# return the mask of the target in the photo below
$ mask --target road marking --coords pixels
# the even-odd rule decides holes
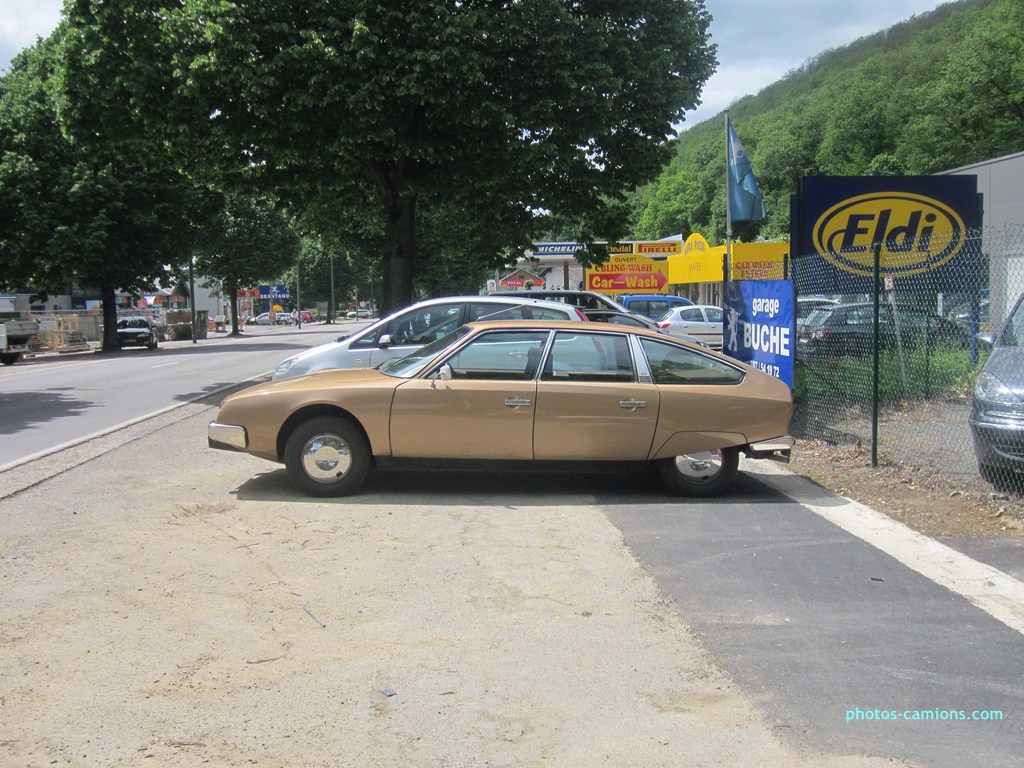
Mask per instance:
[[[151,370],[178,365],[180,364],[180,361],[171,362],[165,363],[158,365],[150,366]]]
[[[779,465],[767,460],[746,461],[756,466],[755,472],[761,480],[811,511],[890,556],[909,568],[966,599],[976,606],[1018,633],[1024,634],[1024,583],[993,567],[977,561],[950,547],[926,536],[860,503],[831,493]]]

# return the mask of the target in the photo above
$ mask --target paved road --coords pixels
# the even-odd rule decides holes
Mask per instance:
[[[130,348],[116,353],[93,353],[40,357],[0,368],[0,468],[115,427],[215,392],[227,386],[271,372],[279,361],[293,352],[327,341],[365,326],[366,322],[325,325],[253,327],[240,337],[219,336],[200,341],[164,342],[157,351]]]

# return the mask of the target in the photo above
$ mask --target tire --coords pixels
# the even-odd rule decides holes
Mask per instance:
[[[305,494],[317,497],[332,497],[348,495],[358,489],[368,473],[371,462],[371,453],[368,441],[361,430],[349,421],[338,417],[323,416],[310,419],[300,424],[288,438],[284,453],[284,461],[289,476],[295,486]]]
[[[659,472],[664,482],[670,489],[678,494],[697,497],[706,497],[716,495],[728,487],[733,482],[738,470],[739,450],[736,446],[722,449],[673,457],[661,460],[658,466]]]
[[[21,358],[21,352],[17,353],[0,353],[0,363],[9,366],[14,364]]]

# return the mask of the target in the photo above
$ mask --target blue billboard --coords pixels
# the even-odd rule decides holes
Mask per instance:
[[[723,352],[783,381],[792,388],[793,380],[795,345],[795,299],[793,282],[786,280],[769,281],[733,281],[725,284],[725,319],[723,329]]]

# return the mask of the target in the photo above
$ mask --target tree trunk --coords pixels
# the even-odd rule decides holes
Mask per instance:
[[[227,294],[230,298],[231,331],[229,336],[236,336],[241,335],[239,322],[238,303],[237,293],[238,289],[238,285],[233,285],[228,288]]]
[[[413,281],[416,250],[416,199],[414,194],[400,191],[397,184],[392,184],[385,190],[386,224],[385,235],[386,249],[382,259],[382,305],[379,313],[384,316],[413,303]]]
[[[117,335],[117,312],[115,287],[110,284],[104,284],[101,288],[101,300],[103,320],[103,330],[102,351],[106,352],[119,350]]]

